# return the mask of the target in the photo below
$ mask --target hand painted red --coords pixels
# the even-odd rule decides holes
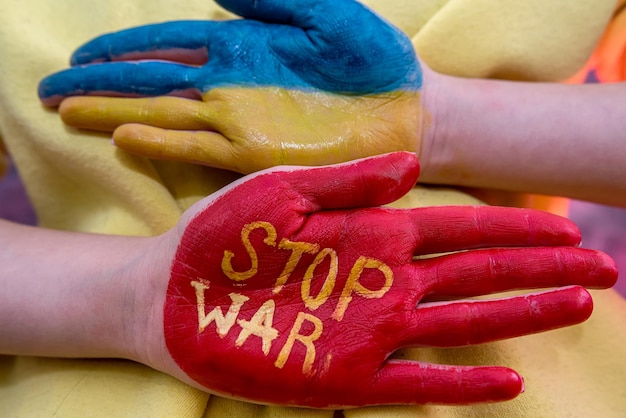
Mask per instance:
[[[412,153],[395,153],[334,166],[311,168],[280,168],[258,173],[230,187],[194,216],[185,229],[173,263],[164,312],[165,341],[173,359],[189,378],[213,393],[264,403],[316,407],[347,407],[377,404],[466,403],[503,400],[515,397],[524,389],[520,375],[504,367],[458,367],[388,359],[393,352],[408,346],[462,346],[513,337],[579,323],[591,315],[591,296],[580,286],[609,287],[617,278],[613,262],[602,253],[575,248],[581,238],[577,229],[570,221],[539,211],[485,207],[439,207],[402,210],[377,207],[401,197],[415,184],[420,169]],[[474,301],[459,299],[509,290],[549,287],[555,290],[487,301]],[[415,258],[416,256],[468,250],[432,258]]]

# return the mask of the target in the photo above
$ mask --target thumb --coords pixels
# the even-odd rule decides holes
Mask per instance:
[[[335,165],[319,167],[289,167],[279,168],[277,174],[295,190],[322,209],[336,209],[356,207],[367,207],[383,205],[395,201],[407,193],[416,184],[420,169],[418,159],[413,153],[405,152],[395,152]]]
[[[297,212],[301,214],[312,213],[325,209],[342,209],[379,206],[395,201],[408,192],[416,183],[419,173],[419,163],[416,156],[409,152],[395,152],[339,164],[319,167],[285,166],[274,167],[240,178],[217,192],[193,205],[182,217],[180,225],[185,225],[198,215],[206,212],[208,207],[222,201],[226,205],[223,211],[215,209],[209,212],[215,223],[227,223],[233,212],[233,202],[241,208],[246,207],[254,211],[269,212],[286,220],[288,212]],[[285,201],[300,204],[284,206]]]

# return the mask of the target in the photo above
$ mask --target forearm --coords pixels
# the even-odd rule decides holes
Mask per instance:
[[[553,83],[530,83],[464,79],[429,73],[434,83],[426,93],[427,107],[433,109],[433,123],[426,133],[421,154],[422,170],[422,182],[455,185],[564,196],[616,205],[626,205],[626,184],[623,180],[626,167],[626,83],[606,85],[565,85]]]
[[[133,282],[143,269],[142,254],[150,243],[150,239],[63,232],[14,224],[0,220],[0,316],[3,320],[0,326],[0,354],[13,354],[70,357],[132,357],[133,339],[132,319],[138,315]]]

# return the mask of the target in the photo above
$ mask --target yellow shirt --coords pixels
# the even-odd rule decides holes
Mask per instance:
[[[55,111],[43,108],[36,98],[37,83],[45,76],[66,67],[70,53],[81,43],[103,33],[154,22],[183,19],[223,19],[232,17],[208,0],[165,1],[1,0],[0,29],[0,136],[13,156],[43,227],[69,230],[132,235],[155,235],[172,227],[188,206],[235,178],[232,174],[198,166],[160,161],[152,161],[116,150],[105,135],[77,131],[64,126]],[[614,7],[614,1],[583,0],[579,1],[445,0],[398,1],[372,0],[364,2],[411,36],[421,57],[435,70],[460,76],[493,77],[534,80],[562,80],[575,72],[584,63],[603,31]],[[616,416],[626,410],[626,361],[625,303],[611,291],[595,294],[596,314],[584,325],[539,335],[475,347],[449,350],[409,350],[406,356],[429,361],[464,364],[497,364],[515,368],[526,377],[527,392],[512,402],[468,407],[404,407],[368,408],[344,412],[347,417],[410,416]],[[258,406],[207,395],[157,371],[128,361],[47,359],[0,356],[0,416],[52,416],[163,417],[290,416],[333,417],[333,412]],[[407,205],[477,202],[455,191],[417,189],[401,203]]]

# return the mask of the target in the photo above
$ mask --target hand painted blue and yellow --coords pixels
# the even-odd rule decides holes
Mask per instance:
[[[114,132],[114,143],[120,148],[149,157],[199,163],[246,173],[280,164],[323,165],[399,150],[419,151],[424,114],[421,96],[422,72],[410,40],[399,30],[354,0],[217,0],[220,5],[244,18],[230,21],[182,21],[144,26],[98,37],[79,48],[73,55],[71,68],[44,78],[39,87],[40,99],[48,106],[60,105],[60,113],[66,123],[81,128]]]

